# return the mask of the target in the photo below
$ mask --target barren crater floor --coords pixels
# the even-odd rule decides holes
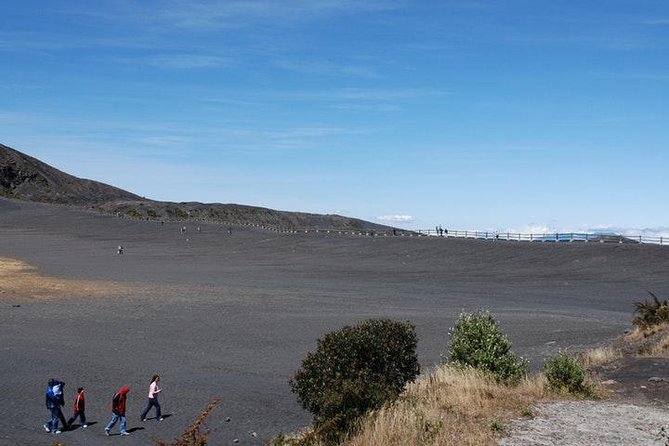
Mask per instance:
[[[539,368],[544,357],[562,348],[577,349],[606,342],[630,326],[634,301],[645,299],[647,289],[665,297],[669,292],[669,248],[649,245],[496,242],[426,237],[367,237],[320,234],[284,234],[247,227],[234,227],[230,235],[226,226],[186,223],[187,231],[182,236],[179,222],[132,221],[66,207],[0,199],[0,374],[3,396],[0,408],[0,445],[51,444],[55,439],[40,427],[49,417],[44,405],[44,387],[51,376],[67,382],[65,416],[69,416],[75,389],[80,386],[87,388],[87,418],[94,423],[87,429],[62,433],[58,439],[72,446],[111,443],[103,434],[112,394],[123,385],[129,385],[128,420],[132,435],[122,441],[127,445],[147,445],[153,437],[174,439],[213,397],[223,398],[209,420],[214,443],[262,444],[280,431],[292,432],[308,424],[311,416],[300,408],[287,383],[305,355],[325,332],[371,317],[387,317],[414,322],[419,336],[419,359],[425,370],[438,362],[448,343],[448,331],[461,310],[488,309],[495,314],[517,350]],[[161,374],[163,412],[170,415],[165,421],[140,423],[138,417],[146,401],[149,379],[154,373]],[[117,245],[124,245],[125,254],[116,254]]]

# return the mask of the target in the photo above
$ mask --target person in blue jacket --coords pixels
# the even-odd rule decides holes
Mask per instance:
[[[63,423],[64,429],[67,425],[61,408],[64,404],[64,391],[63,391],[65,383],[52,378],[50,379],[46,390],[45,399],[45,404],[51,415],[51,419],[46,423],[43,426],[46,431],[57,434],[62,433],[58,428],[59,419]]]

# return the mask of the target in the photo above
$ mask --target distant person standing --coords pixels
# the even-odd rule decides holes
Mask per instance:
[[[117,249],[117,253],[120,255],[124,253],[124,247],[121,245],[119,245]]]
[[[114,394],[112,401],[112,416],[110,421],[105,428],[105,434],[109,436],[111,430],[120,418],[120,435],[125,436],[130,435],[127,431],[126,406],[127,395],[130,390],[128,386],[123,386],[118,392]]]
[[[141,421],[146,421],[146,417],[151,407],[156,407],[156,420],[161,422],[164,418],[161,415],[161,408],[158,399],[158,393],[162,392],[158,385],[160,379],[160,375],[153,375],[149,388],[148,399],[147,405],[142,412],[140,416]]]
[[[82,428],[87,428],[88,426],[86,422],[85,411],[85,401],[84,388],[80,386],[77,390],[77,395],[74,402],[73,409],[73,414],[70,418],[67,423],[68,427],[72,425],[78,416],[80,420]]]
[[[48,432],[56,434],[60,434],[62,432],[58,428],[59,419],[63,424],[63,428],[64,430],[67,426],[64,416],[60,407],[64,405],[64,393],[63,391],[65,383],[53,378],[49,380],[46,391],[45,400],[46,407],[50,411],[51,417],[50,421],[49,421],[43,425],[44,429]]]

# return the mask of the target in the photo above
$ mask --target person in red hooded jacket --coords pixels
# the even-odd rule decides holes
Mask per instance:
[[[112,417],[109,423],[105,428],[105,434],[110,436],[110,431],[120,418],[120,435],[125,436],[130,434],[126,429],[127,425],[126,414],[126,403],[127,395],[130,390],[128,386],[123,386],[118,392],[114,394],[112,401]]]

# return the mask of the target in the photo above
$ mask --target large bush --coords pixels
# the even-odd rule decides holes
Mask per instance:
[[[314,415],[315,431],[322,440],[328,443],[335,443],[354,426],[356,420],[367,411],[381,407],[384,403],[398,397],[407,382],[412,382],[419,373],[419,366],[415,350],[417,342],[415,328],[412,324],[383,319],[372,319],[328,334],[317,342],[317,351],[308,354],[290,384],[302,405]]]
[[[462,313],[459,317],[454,328],[450,330],[451,343],[449,351],[448,362],[471,367],[490,373],[497,381],[505,383],[516,383],[527,374],[527,362],[521,358],[517,357],[511,350],[511,343],[498,326],[493,316],[487,312],[480,311],[472,313]]]
[[[565,353],[561,352],[549,359],[544,366],[544,373],[550,386],[553,390],[575,394],[586,394],[590,393],[590,387],[587,381],[587,373],[585,369],[577,359]]]

